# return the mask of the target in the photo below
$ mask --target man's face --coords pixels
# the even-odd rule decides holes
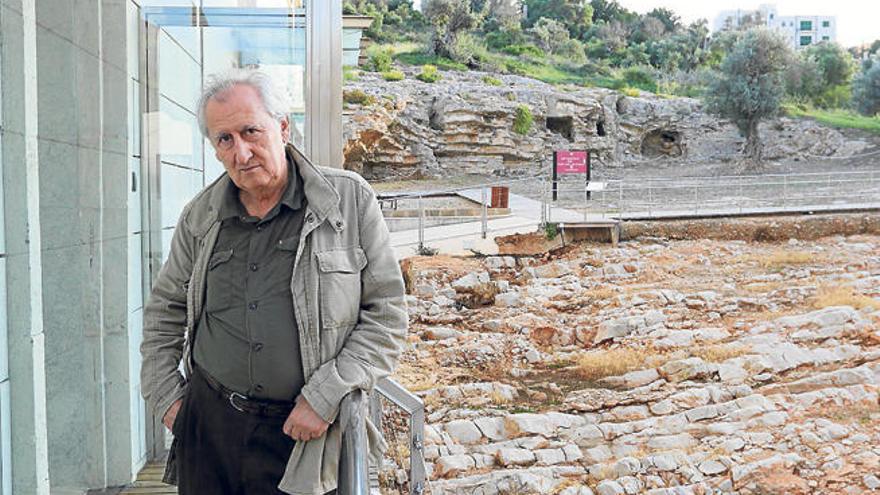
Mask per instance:
[[[215,150],[215,155],[223,164],[231,179],[238,188],[250,194],[258,195],[262,192],[269,191],[286,184],[287,165],[284,147],[288,136],[288,122],[286,118],[280,121],[273,118],[267,113],[257,92],[253,87],[243,84],[238,84],[210,99],[205,108],[205,119],[209,138]]]

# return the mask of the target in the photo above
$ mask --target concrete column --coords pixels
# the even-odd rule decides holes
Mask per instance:
[[[3,124],[2,147],[6,245],[8,336],[13,492],[18,493],[82,494],[89,489],[125,484],[131,480],[130,371],[128,344],[127,283],[128,242],[127,238],[128,146],[125,1],[121,0],[40,1],[36,0],[0,0]]]
[[[305,118],[306,142],[306,152],[315,163],[320,165],[341,168],[343,164],[342,141],[342,0],[306,0],[306,114]]]

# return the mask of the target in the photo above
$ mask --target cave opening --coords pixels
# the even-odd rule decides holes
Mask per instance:
[[[573,141],[573,118],[569,116],[550,117],[549,115],[546,119],[546,128],[551,131],[564,137],[569,141]]]
[[[597,136],[603,137],[606,136],[605,124],[604,120],[598,120],[596,124],[596,130]]]
[[[641,155],[649,158],[670,157],[677,157],[683,155],[682,136],[679,131],[664,129],[654,129],[646,134],[642,140],[641,145]]]

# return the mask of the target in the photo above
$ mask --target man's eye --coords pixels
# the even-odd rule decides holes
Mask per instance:
[[[255,135],[259,133],[260,131],[260,129],[256,128],[248,128],[245,132],[251,135]]]
[[[217,142],[220,143],[224,143],[229,141],[230,137],[231,136],[225,135],[217,137]]]

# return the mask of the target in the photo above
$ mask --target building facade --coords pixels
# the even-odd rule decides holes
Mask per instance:
[[[832,16],[798,15],[790,16],[779,16],[775,5],[770,4],[764,4],[755,10],[728,10],[720,12],[713,24],[713,31],[717,32],[727,30],[759,26],[765,26],[778,32],[783,35],[793,49],[797,49],[823,42],[836,42],[836,18]]]
[[[188,199],[223,171],[196,126],[196,97],[209,74],[233,67],[259,67],[279,77],[289,92],[296,139],[318,163],[341,167],[342,13],[340,0],[0,0],[0,296],[0,494],[79,494],[129,483],[148,460],[162,457],[167,442],[165,427],[145,409],[139,389],[141,323],[144,300],[166,254],[178,215]]]

